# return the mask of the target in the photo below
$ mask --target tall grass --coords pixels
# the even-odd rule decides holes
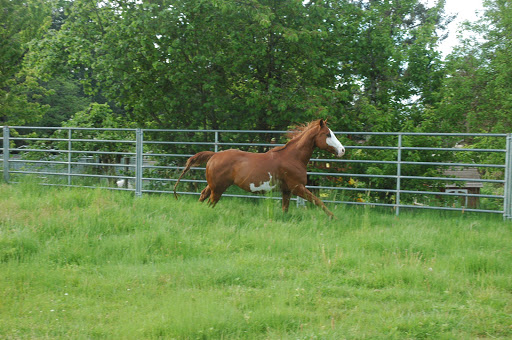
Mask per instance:
[[[288,215],[280,212],[279,201],[265,200],[257,202],[223,198],[214,210],[185,196],[176,202],[170,195],[135,198],[130,193],[85,189],[44,188],[28,182],[18,185],[0,185],[0,338],[120,338],[149,339],[156,338],[199,339],[394,338],[512,338],[512,224],[493,216],[423,212],[406,213],[397,218],[390,212],[377,211],[368,207],[360,208],[331,207],[338,220],[330,221],[320,209],[291,207]]]

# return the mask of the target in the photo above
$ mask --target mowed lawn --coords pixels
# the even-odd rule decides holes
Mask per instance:
[[[379,339],[383,338],[442,339],[512,338],[512,223],[503,221],[501,216],[456,214],[419,211],[405,212],[398,218],[390,211],[359,207],[330,206],[338,219],[331,222],[320,209],[290,207],[289,215],[281,213],[278,201],[223,198],[214,210],[197,202],[195,197],[182,197],[177,202],[171,195],[135,197],[130,193],[88,189],[48,188],[26,183],[14,185],[0,184],[0,338],[5,339],[174,339]]]

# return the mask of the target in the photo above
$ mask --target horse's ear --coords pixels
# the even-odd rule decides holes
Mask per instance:
[[[323,128],[325,125],[326,127],[326,121],[325,121],[322,119],[320,119],[319,122],[320,127]]]

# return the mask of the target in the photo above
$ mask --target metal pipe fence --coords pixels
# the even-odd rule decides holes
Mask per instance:
[[[335,159],[321,152],[315,153],[308,167],[308,188],[316,193],[326,203],[390,207],[398,215],[401,209],[432,209],[502,214],[505,219],[512,219],[512,134],[481,134],[362,132],[335,132],[348,151],[344,159]],[[36,176],[43,185],[104,188],[131,191],[138,197],[146,193],[170,193],[188,157],[202,150],[220,151],[231,148],[262,152],[285,143],[281,136],[287,131],[242,130],[112,129],[106,128],[48,127],[3,126],[2,131],[1,165],[4,182],[17,183],[23,175]],[[183,179],[180,194],[198,195],[205,184],[203,167],[195,167],[188,178]],[[233,197],[254,198],[262,197],[233,188],[224,195]],[[280,199],[277,193],[263,198]],[[489,147],[480,147],[483,139]],[[464,144],[469,139],[473,144]]]

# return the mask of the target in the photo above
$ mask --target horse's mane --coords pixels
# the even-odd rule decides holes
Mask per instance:
[[[306,124],[299,124],[292,126],[290,130],[286,133],[286,137],[290,140],[283,146],[279,146],[272,149],[269,151],[276,152],[277,152],[285,149],[290,143],[291,142],[295,140],[298,140],[308,131],[319,124],[320,118],[319,120],[315,120],[310,122]]]

